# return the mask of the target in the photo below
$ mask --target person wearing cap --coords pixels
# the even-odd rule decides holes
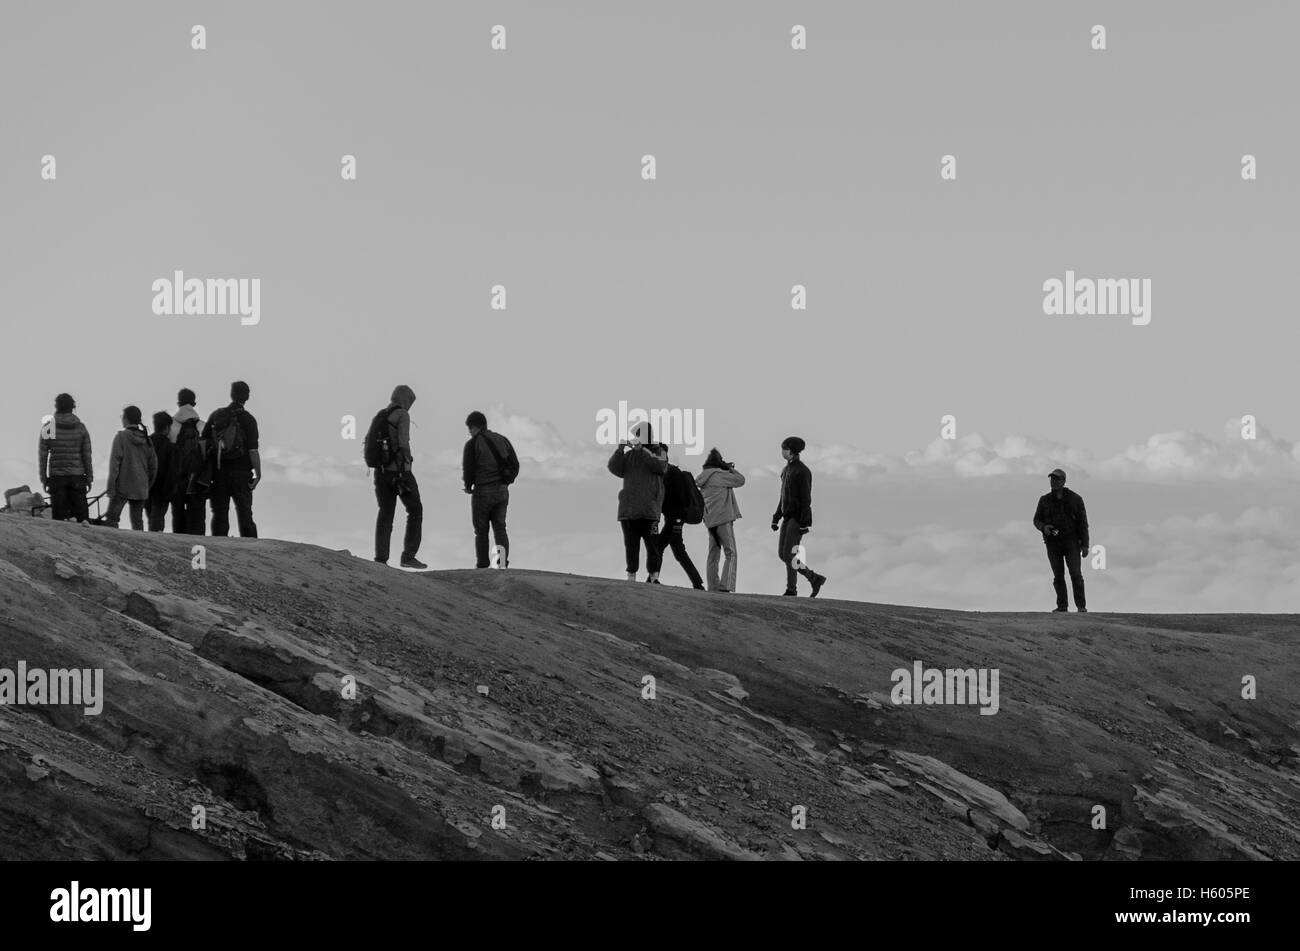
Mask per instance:
[[[781,490],[779,502],[771,523],[772,530],[779,532],[778,554],[786,569],[786,589],[783,596],[797,596],[797,576],[802,575],[811,585],[810,597],[816,597],[827,579],[807,566],[806,562],[798,566],[794,562],[797,547],[812,525],[811,488],[813,475],[799,457],[806,445],[805,441],[796,435],[784,439],[781,445],[782,456],[787,462],[781,474]]]
[[[1084,583],[1081,564],[1090,549],[1089,530],[1085,507],[1082,498],[1070,489],[1065,488],[1066,473],[1058,467],[1049,474],[1050,491],[1039,499],[1033,521],[1034,527],[1042,534],[1052,572],[1057,605],[1053,613],[1069,611],[1064,574],[1068,566],[1076,609],[1083,613],[1087,613]]]

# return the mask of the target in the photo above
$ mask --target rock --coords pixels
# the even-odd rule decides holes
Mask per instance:
[[[63,561],[55,561],[54,570],[57,577],[67,580],[78,578],[80,575],[72,566]]]
[[[1020,860],[1059,861],[1069,861],[1068,856],[1046,843],[1013,829],[1003,829],[997,844],[998,849],[1004,853]]]
[[[476,688],[476,693],[483,696],[489,696],[489,687],[485,685],[478,685]]]
[[[741,860],[756,860],[761,857],[727,840],[717,832],[700,822],[689,818],[676,810],[658,803],[651,803],[641,813],[657,837],[670,840],[686,852],[698,857],[708,859]]]
[[[1028,831],[1030,824],[1026,816],[1008,801],[1002,793],[964,774],[945,763],[932,757],[895,750],[891,755],[903,766],[919,774],[973,806],[979,807],[1005,824],[1022,831]]]

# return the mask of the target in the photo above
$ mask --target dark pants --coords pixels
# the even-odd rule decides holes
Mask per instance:
[[[476,568],[490,568],[488,531],[490,525],[496,545],[505,549],[508,557],[509,541],[506,526],[506,518],[509,499],[509,490],[507,486],[497,483],[484,486],[474,486],[471,499],[471,513],[475,536]],[[508,558],[502,560],[501,566],[505,568]]]
[[[676,519],[666,519],[664,529],[656,536],[661,559],[665,549],[671,548],[673,555],[685,571],[694,588],[703,588],[703,580],[688,553],[685,546],[683,536],[683,521]]]
[[[123,497],[113,497],[110,501],[105,517],[105,524],[115,528],[119,526],[120,518],[123,508],[129,505],[129,517],[132,530],[143,531],[144,525],[144,512],[146,504],[144,500],[129,500]]]
[[[1064,609],[1068,607],[1065,572],[1068,567],[1076,609],[1086,607],[1085,589],[1081,566],[1082,552],[1081,545],[1071,540],[1068,544],[1050,543],[1046,545],[1047,553],[1053,574],[1053,585],[1056,593],[1057,607]]]
[[[375,533],[375,559],[387,563],[389,557],[391,537],[397,500],[401,499],[407,514],[403,555],[414,557],[418,552],[422,538],[422,518],[423,510],[416,478],[412,472],[390,472],[381,470],[375,473],[375,491],[379,508]]]
[[[658,519],[625,519],[620,522],[624,536],[627,572],[634,575],[639,569],[640,546],[643,541],[647,552],[647,570],[653,574],[660,570],[662,562],[662,551],[655,537],[655,529]]]
[[[799,545],[806,530],[800,528],[796,519],[785,516],[781,523],[778,542],[779,556],[786,568],[786,591],[794,592],[797,587],[797,576],[801,575],[811,583],[816,574],[809,567],[795,568],[793,564],[794,546]]]
[[[148,503],[147,511],[148,527],[149,532],[164,532],[166,527],[166,518],[169,508],[172,514],[172,522],[174,531],[179,531],[184,517],[183,503],[178,503],[169,498],[151,498]]]
[[[250,486],[252,474],[251,469],[233,468],[216,469],[211,486],[211,499],[212,513],[211,530],[213,536],[228,536],[230,527],[229,516],[230,502],[234,502],[240,537],[257,538],[257,532],[252,510],[253,492]]]
[[[205,536],[207,519],[206,506],[206,495],[199,493],[177,495],[172,501],[173,523],[173,533]]]
[[[52,518],[57,521],[73,518],[80,522],[89,521],[89,509],[86,494],[86,481],[83,475],[73,476],[49,476],[50,503],[52,508]]]

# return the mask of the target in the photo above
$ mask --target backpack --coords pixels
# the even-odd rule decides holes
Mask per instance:
[[[216,467],[221,468],[223,460],[241,457],[245,454],[245,441],[242,427],[239,423],[239,411],[225,408],[215,413],[210,421],[211,427],[212,450],[214,454]]]
[[[683,521],[688,524],[701,524],[704,518],[705,508],[704,496],[696,483],[693,474],[681,469],[680,476],[683,481],[683,494],[686,500],[685,509],[683,513]]]
[[[193,481],[206,482],[208,463],[206,443],[200,438],[197,419],[188,419],[181,424],[172,458],[175,472],[175,484],[178,491],[190,492]]]
[[[377,413],[372,420],[363,444],[363,455],[366,466],[370,469],[383,469],[401,458],[396,425],[391,420],[391,415],[397,407],[389,406]]]
[[[493,441],[487,435],[486,431],[479,433],[484,439],[497,465],[502,484],[508,486],[514,483],[519,473],[518,466],[509,466],[504,458],[500,455]]]

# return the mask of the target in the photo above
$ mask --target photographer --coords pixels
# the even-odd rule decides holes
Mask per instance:
[[[668,463],[655,457],[647,447],[652,438],[649,423],[643,423],[634,428],[631,440],[619,442],[608,462],[608,470],[624,482],[618,497],[618,518],[623,532],[626,556],[627,579],[634,582],[639,569],[640,547],[644,543],[647,557],[648,583],[657,583],[662,560],[662,553],[654,536],[661,512],[663,495],[663,478]]]

